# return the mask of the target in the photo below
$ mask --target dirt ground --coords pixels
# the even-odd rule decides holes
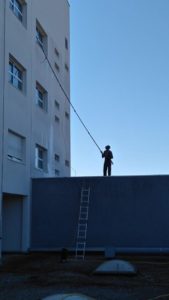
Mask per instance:
[[[76,261],[73,256],[68,258],[67,262],[61,263],[59,254],[52,253],[33,253],[22,255],[11,255],[3,256],[3,262],[0,268],[0,300],[38,300],[50,295],[64,293],[81,293],[99,300],[142,300],[169,299],[169,256],[130,256],[126,257],[122,256],[117,258],[128,260],[136,266],[138,270],[138,274],[134,276],[120,275],[94,275],[93,272],[98,265],[106,260],[102,255],[87,255],[84,261]]]

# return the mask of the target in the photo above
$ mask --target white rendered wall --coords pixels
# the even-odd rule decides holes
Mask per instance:
[[[2,71],[5,66],[5,71],[0,78],[0,90],[5,92],[0,94],[0,184],[0,200],[2,206],[2,193],[11,194],[23,196],[22,249],[25,252],[29,247],[30,226],[31,182],[31,177],[48,177],[55,176],[56,167],[60,172],[60,176],[70,176],[70,167],[65,165],[65,160],[70,161],[70,119],[65,119],[65,112],[70,113],[70,109],[69,105],[57,83],[47,63],[44,59],[43,53],[36,41],[36,20],[38,20],[48,36],[48,58],[53,67],[56,59],[54,51],[55,47],[59,52],[59,64],[60,70],[58,76],[60,81],[68,96],[70,96],[70,72],[65,71],[65,62],[70,68],[69,53],[70,46],[69,37],[69,6],[67,0],[31,0],[27,1],[27,21],[25,26],[18,20],[9,7],[9,0],[0,0],[0,68]],[[20,163],[8,159],[8,130],[11,130],[26,138],[26,149],[24,162]],[[9,53],[26,69],[26,88],[23,93],[11,85],[8,80],[8,73]],[[35,144],[39,144],[48,150],[48,156],[47,171],[44,172],[35,168]],[[44,111],[37,106],[35,100],[35,92],[36,80],[48,91],[48,112]],[[54,157],[55,153],[60,155],[60,161],[56,164]],[[55,99],[60,103],[60,110],[56,112]],[[5,31],[5,43],[4,40],[4,14],[7,21]],[[65,50],[65,37],[68,41],[69,48]],[[58,125],[55,120],[55,114],[59,117],[60,121]]]
[[[35,40],[35,33],[32,42],[33,52],[32,82],[39,81],[48,93],[48,112],[46,113],[40,110],[36,105],[32,105],[32,123],[33,133],[32,148],[36,142],[48,149],[48,173],[39,174],[42,172],[34,168],[34,149],[32,149],[32,173],[33,177],[46,176],[55,176],[55,168],[54,153],[58,154],[60,156],[60,160],[58,167],[61,176],[70,176],[70,168],[65,166],[65,160],[70,160],[70,121],[66,120],[65,116],[65,112],[70,113],[70,109],[69,104],[59,86],[48,64],[44,59],[44,55],[41,49]],[[33,3],[32,10],[32,31],[36,30],[35,29],[36,18],[42,26],[48,37],[48,58],[69,98],[70,96],[70,72],[65,71],[65,62],[70,66],[69,55],[69,49],[65,50],[65,38],[67,38],[69,47],[70,49],[69,34],[69,7],[67,1],[57,0],[59,1],[51,0],[49,4],[44,0],[41,1],[40,10],[39,7],[39,1],[37,0],[32,2]],[[60,105],[59,111],[58,112],[54,104],[55,98]],[[60,69],[58,73],[54,67],[56,61]],[[55,47],[59,53],[59,58],[58,60],[55,54]],[[59,116],[59,125],[55,120],[55,115]],[[31,90],[35,90],[33,86]]]
[[[2,237],[2,184],[3,164],[3,120],[3,111],[4,91],[4,76],[3,72],[1,72],[0,81],[0,125],[0,257],[1,255],[1,251],[2,243],[1,245],[2,239],[1,240]],[[4,3],[2,0],[0,3],[0,41],[2,41],[2,43],[0,43],[0,53],[2,53],[2,55],[0,55],[0,70],[3,70],[4,68],[4,17],[5,13],[4,8]]]

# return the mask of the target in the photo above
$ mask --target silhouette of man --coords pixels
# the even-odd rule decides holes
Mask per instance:
[[[106,146],[105,147],[106,150],[104,152],[100,152],[102,153],[102,158],[105,158],[104,162],[103,171],[103,175],[106,176],[107,176],[107,172],[108,172],[108,176],[111,176],[111,167],[113,156],[113,154],[111,150],[109,149],[112,148],[108,145]]]

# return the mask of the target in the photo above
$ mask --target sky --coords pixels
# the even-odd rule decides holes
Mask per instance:
[[[112,176],[135,175],[169,174],[169,0],[70,0],[70,27],[71,59],[71,101],[85,124],[101,149],[104,149],[106,145],[110,145],[114,158],[114,164],[112,168]],[[72,110],[71,117],[71,176],[102,176],[103,160],[99,151]]]

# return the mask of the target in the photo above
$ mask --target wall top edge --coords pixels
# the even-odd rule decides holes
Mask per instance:
[[[34,181],[39,180],[71,180],[85,179],[98,179],[109,180],[117,178],[147,178],[164,177],[162,178],[167,177],[169,178],[169,174],[154,174],[150,175],[125,175],[109,176],[106,177],[102,176],[83,176],[65,177],[48,177],[30,178]]]

